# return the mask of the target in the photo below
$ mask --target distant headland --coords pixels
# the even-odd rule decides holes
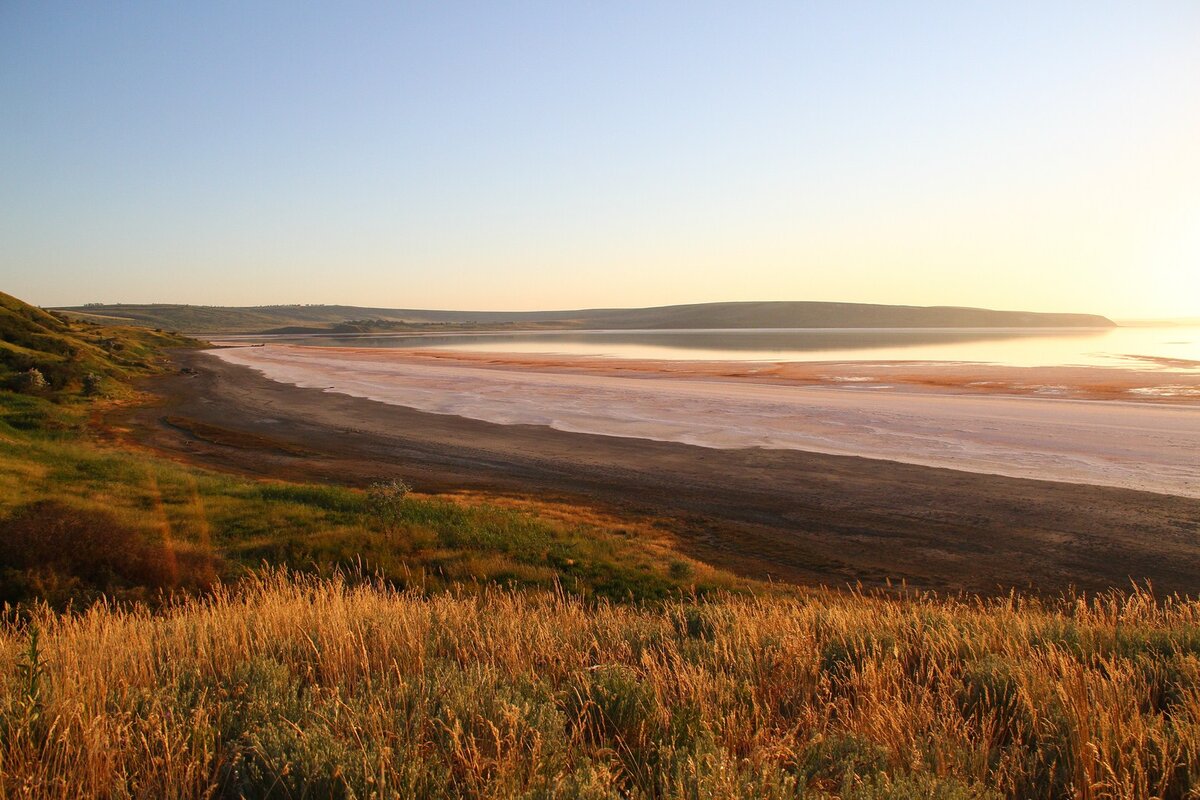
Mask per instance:
[[[609,308],[549,311],[460,311],[362,307],[341,305],[287,305],[240,307],[164,304],[92,304],[54,309],[83,317],[196,333],[341,333],[414,330],[579,329],[639,330],[643,329],[862,328],[1109,328],[1117,325],[1106,317],[1092,314],[1010,311],[948,306],[920,306],[798,301],[766,301],[762,302],[723,302],[636,308]]]

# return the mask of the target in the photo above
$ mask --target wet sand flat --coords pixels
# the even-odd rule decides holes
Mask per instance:
[[[651,364],[628,365],[604,360],[550,361],[340,348],[271,346],[214,350],[218,358],[255,369],[273,380],[425,411],[508,425],[541,425],[562,431],[673,442],[717,449],[768,448],[854,456],[1013,477],[1075,482],[1200,497],[1200,402],[1154,403],[1129,398],[1189,399],[1187,392],[1136,395],[1150,386],[1187,387],[1194,376],[1102,369],[998,370],[979,365],[852,364],[790,365],[701,364],[684,371],[677,365],[656,371]],[[1120,389],[1120,400],[1076,399],[1118,385],[1133,380],[1134,387]],[[1022,395],[1011,394],[1013,386],[1030,389]]]

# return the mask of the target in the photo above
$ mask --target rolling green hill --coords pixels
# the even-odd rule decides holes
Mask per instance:
[[[0,293],[0,385],[10,387],[32,368],[45,378],[48,391],[60,391],[80,387],[86,376],[95,375],[102,381],[107,379],[120,381],[153,371],[161,357],[161,349],[165,347],[194,346],[199,343],[179,335],[150,330],[137,326],[103,326],[42,310],[4,293]]]
[[[992,327],[1114,327],[1114,322],[1100,315],[1025,312],[956,307],[929,307],[817,302],[770,301],[762,302],[710,303],[630,309],[597,309],[521,312],[493,312],[374,308],[334,305],[297,305],[232,307],[157,304],[143,305],[119,304],[78,306],[58,309],[79,318],[181,330],[193,333],[262,333],[286,329],[290,332],[331,331],[352,321],[371,321],[380,329],[397,322],[417,326],[453,325],[468,328],[523,327],[580,329],[859,328]]]

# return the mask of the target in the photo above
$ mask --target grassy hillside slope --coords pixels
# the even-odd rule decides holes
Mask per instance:
[[[410,495],[381,501],[362,489],[246,478],[189,467],[150,454],[104,445],[89,429],[84,411],[9,392],[0,392],[0,603],[46,599],[58,606],[106,595],[124,598],[153,598],[159,591],[202,590],[267,564],[281,564],[325,574],[337,569],[382,576],[393,584],[433,590],[458,583],[492,582],[509,586],[549,588],[558,585],[577,595],[643,600],[737,585],[739,581],[676,554],[660,532],[527,505],[486,502],[471,498]]]
[[[99,305],[61,309],[73,314],[199,333],[261,332],[281,328],[321,329],[352,320],[472,326],[522,326],[568,328],[635,329],[873,327],[1112,327],[1112,321],[1098,315],[999,311],[973,308],[894,306],[868,304],[782,301],[696,304],[637,309],[599,309],[533,312],[486,312],[323,306],[212,307],[181,305]]]
[[[35,368],[46,380],[48,392],[53,395],[82,388],[84,377],[91,373],[97,375],[111,389],[132,378],[151,374],[163,367],[163,348],[196,346],[200,343],[178,335],[149,330],[139,326],[103,326],[81,321],[73,321],[32,306],[4,293],[0,293],[0,387],[13,389],[21,374]]]

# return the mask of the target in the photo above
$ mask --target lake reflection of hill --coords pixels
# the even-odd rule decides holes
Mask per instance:
[[[862,350],[1016,340],[1095,338],[1109,333],[1108,329],[904,329],[697,330],[597,331],[547,331],[504,333],[425,334],[288,336],[273,341],[310,345],[339,345],[365,347],[408,347],[500,350],[505,345],[518,345],[521,352],[539,344],[554,352],[570,350],[570,345],[583,345],[589,349],[599,346],[647,346],[685,350],[728,351],[805,352],[831,350]]]
[[[683,349],[705,349],[806,351],[834,349],[864,349],[989,341],[1046,336],[1086,337],[1102,334],[1103,330],[1073,330],[1065,334],[1061,329],[1053,331],[1006,330],[886,329],[805,329],[772,331],[672,331],[637,333],[617,332],[594,334],[596,341],[618,344],[652,344]],[[579,337],[577,341],[587,341],[586,337]]]
[[[1195,370],[1200,362],[1200,328],[1019,328],[898,328],[727,330],[619,330],[373,334],[299,335],[236,338],[240,341],[265,341],[303,345],[409,349],[413,348],[492,353],[530,353],[561,357],[595,357],[662,360],[795,361],[946,361],[994,363],[1021,366],[1082,365],[1158,370]]]

